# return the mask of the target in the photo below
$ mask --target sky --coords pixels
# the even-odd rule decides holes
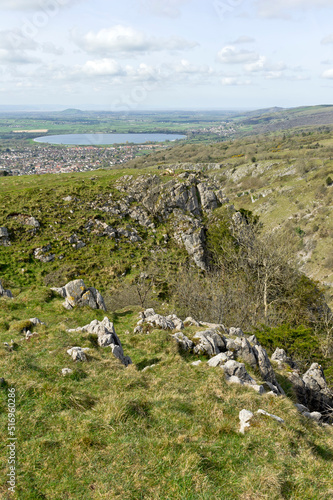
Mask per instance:
[[[158,110],[196,110],[257,109],[275,106],[288,107],[333,103],[333,0],[0,0],[0,105],[58,106],[121,111]]]

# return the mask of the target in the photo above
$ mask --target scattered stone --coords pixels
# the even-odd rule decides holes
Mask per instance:
[[[151,369],[152,368],[156,366],[156,364],[152,364],[152,365],[147,366],[141,370],[143,371],[141,372],[144,372]]]
[[[95,320],[94,319],[91,323],[80,328],[74,329],[69,330],[69,332],[76,332],[83,331],[93,335],[97,336],[98,345],[102,347],[110,347],[114,356],[118,358],[125,366],[127,366],[132,363],[131,359],[127,356],[124,355],[122,346],[120,340],[115,331],[113,323],[106,317],[101,321]]]
[[[70,375],[72,372],[73,374],[73,370],[69,368],[63,368],[62,370],[62,374],[63,376]]]
[[[249,427],[250,427],[250,421],[254,416],[255,415],[251,412],[247,410],[244,409],[239,412],[240,428],[239,432],[243,434],[245,433],[245,429]]]
[[[5,227],[0,227],[0,246],[9,246],[11,245],[9,237],[8,229]]]
[[[198,366],[203,362],[201,360],[197,360],[197,361],[191,363],[192,366]]]
[[[75,346],[67,350],[67,353],[72,357],[73,361],[80,361],[82,362],[87,361],[87,358],[85,353],[91,349],[87,348],[83,348]]]
[[[218,334],[216,330],[212,329],[209,329],[204,331],[198,332],[194,335],[193,339],[198,339],[201,341],[195,346],[194,351],[195,354],[206,354],[211,357],[222,352],[226,350],[224,339]]]
[[[244,364],[233,360],[228,360],[222,367],[227,378],[234,376],[238,377],[241,381],[241,382],[246,383],[253,385],[257,384],[256,383],[253,378],[249,375],[246,369]]]
[[[30,318],[29,320],[34,326],[39,325],[44,325],[46,324],[37,318]]]
[[[40,248],[36,248],[34,251],[34,258],[44,263],[46,263],[54,261],[55,257],[55,255],[53,254],[47,254],[51,249],[51,244],[49,244],[45,246]]]
[[[4,297],[13,298],[12,292],[11,291],[7,289],[8,290],[5,290],[1,282],[1,279],[0,282],[0,297]]]
[[[50,289],[62,296],[65,300],[64,307],[69,310],[77,306],[81,307],[84,306],[88,306],[94,309],[101,309],[106,311],[104,300],[99,291],[92,287],[87,288],[82,280],[78,279],[70,282],[61,288],[52,288]]]
[[[186,336],[181,332],[177,332],[171,337],[175,338],[178,344],[183,351],[187,352],[193,350],[193,349],[195,346],[195,344]]]
[[[258,412],[256,413],[267,416],[279,422],[280,423],[284,423],[284,421],[283,419],[279,417],[269,413],[261,409],[260,409],[256,411]]]

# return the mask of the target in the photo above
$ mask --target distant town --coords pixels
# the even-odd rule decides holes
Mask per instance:
[[[14,176],[39,174],[58,173],[83,172],[97,169],[111,167],[115,165],[124,163],[134,158],[154,151],[158,151],[169,147],[168,145],[158,144],[146,144],[142,145],[118,145],[113,147],[79,146],[27,146],[0,148],[0,175],[16,175]]]

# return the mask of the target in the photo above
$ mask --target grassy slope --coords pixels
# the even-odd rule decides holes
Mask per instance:
[[[130,307],[111,316],[126,353],[132,357],[134,365],[125,370],[113,357],[109,349],[96,347],[95,340],[84,333],[68,333],[65,329],[81,326],[96,318],[101,320],[103,313],[87,309],[65,311],[59,298],[50,298],[48,289],[38,288],[20,293],[14,300],[1,300],[2,318],[6,318],[10,330],[0,332],[1,342],[13,340],[17,346],[12,353],[0,347],[1,371],[10,386],[16,388],[17,406],[18,487],[16,499],[60,499],[190,499],[329,499],[332,495],[333,434],[331,428],[323,428],[299,415],[290,399],[261,396],[250,390],[226,384],[220,368],[194,367],[189,364],[195,357],[181,357],[169,333],[157,330],[148,335],[132,335],[124,332],[133,329],[138,311]],[[268,418],[256,416],[245,436],[240,435],[238,413],[243,407],[253,412],[260,408],[284,418],[284,426]],[[19,331],[23,320],[36,315],[48,324],[35,328],[36,335],[27,342]],[[1,456],[6,458],[6,388],[0,390]],[[75,364],[66,353],[66,349],[74,344],[90,348],[88,363]],[[6,463],[4,459],[1,464],[1,498],[8,498],[5,485]],[[73,368],[74,374],[62,378],[61,369],[65,367]],[[155,367],[142,373],[142,368],[154,363]]]

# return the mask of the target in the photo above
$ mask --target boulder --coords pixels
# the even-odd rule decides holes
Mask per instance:
[[[71,332],[83,331],[97,336],[98,345],[102,347],[110,347],[114,356],[118,358],[125,366],[127,366],[132,363],[131,359],[127,356],[124,355],[122,346],[120,340],[115,331],[113,323],[106,317],[102,321],[94,320],[91,323],[80,328],[69,330]]]
[[[283,367],[283,364],[287,364],[292,367],[295,367],[295,364],[290,357],[289,358],[284,350],[284,349],[277,348],[271,357],[271,361],[277,362],[279,367]]]
[[[241,328],[230,327],[229,330],[229,335],[233,336],[242,337],[244,336],[243,331],[242,332]]]
[[[224,341],[222,337],[218,334],[216,330],[212,329],[209,329],[204,331],[198,332],[194,335],[193,339],[198,339],[201,341],[194,347],[194,354],[206,354],[211,357],[222,352],[226,350]]]
[[[13,298],[13,296],[10,290],[5,290],[1,282],[1,279],[0,281],[0,297],[2,296],[4,297]]]
[[[75,346],[67,350],[67,353],[72,357],[73,361],[80,361],[82,362],[87,361],[86,352],[89,351],[89,348],[83,348]]]
[[[252,385],[256,384],[256,383],[253,378],[249,375],[246,369],[244,364],[233,360],[228,360],[222,367],[223,370],[227,378],[230,377],[235,376],[239,378],[243,383],[247,383]]]
[[[154,309],[150,308],[141,313],[141,319],[136,326],[142,326],[143,323],[146,323],[151,326],[155,328],[159,328],[165,330],[173,330],[176,328],[181,329],[185,328],[183,322],[175,315],[163,316],[155,313]]]
[[[244,362],[248,364],[252,367],[255,368],[257,365],[257,360],[252,348],[248,340],[244,337],[242,338],[237,338],[233,341],[234,351],[236,355],[236,357],[241,357]],[[229,350],[229,342],[227,342],[227,347]]]
[[[306,396],[306,405],[313,413],[313,411],[322,413],[326,418],[332,418],[333,398],[333,393],[328,387],[322,367],[317,363],[313,363],[308,371],[303,375],[302,379],[304,383]]]
[[[184,321],[184,323],[183,321],[184,326],[194,326],[198,327],[200,326],[199,322],[194,319],[191,317],[187,317]]]
[[[69,310],[77,306],[81,307],[84,306],[88,306],[94,309],[101,309],[106,311],[104,300],[99,291],[92,287],[87,288],[82,280],[78,279],[70,282],[61,288],[51,288],[51,290],[65,298],[64,307]]]
[[[261,345],[253,345],[253,351],[256,357],[258,366],[261,374],[263,378],[266,382],[269,382],[274,385],[278,389],[280,394],[284,394],[283,390],[278,383],[276,379],[275,374],[266,351]]]
[[[220,205],[214,192],[212,188],[205,182],[197,184],[197,188],[199,193],[202,208],[204,211],[208,211],[213,210],[219,207]]]
[[[207,365],[211,367],[215,367],[224,365],[226,362],[233,359],[233,353],[230,351],[226,351],[228,352],[223,352],[213,357],[209,360],[207,361]]]
[[[171,337],[175,338],[180,348],[185,352],[192,351],[195,345],[192,341],[181,332],[177,332]]]

